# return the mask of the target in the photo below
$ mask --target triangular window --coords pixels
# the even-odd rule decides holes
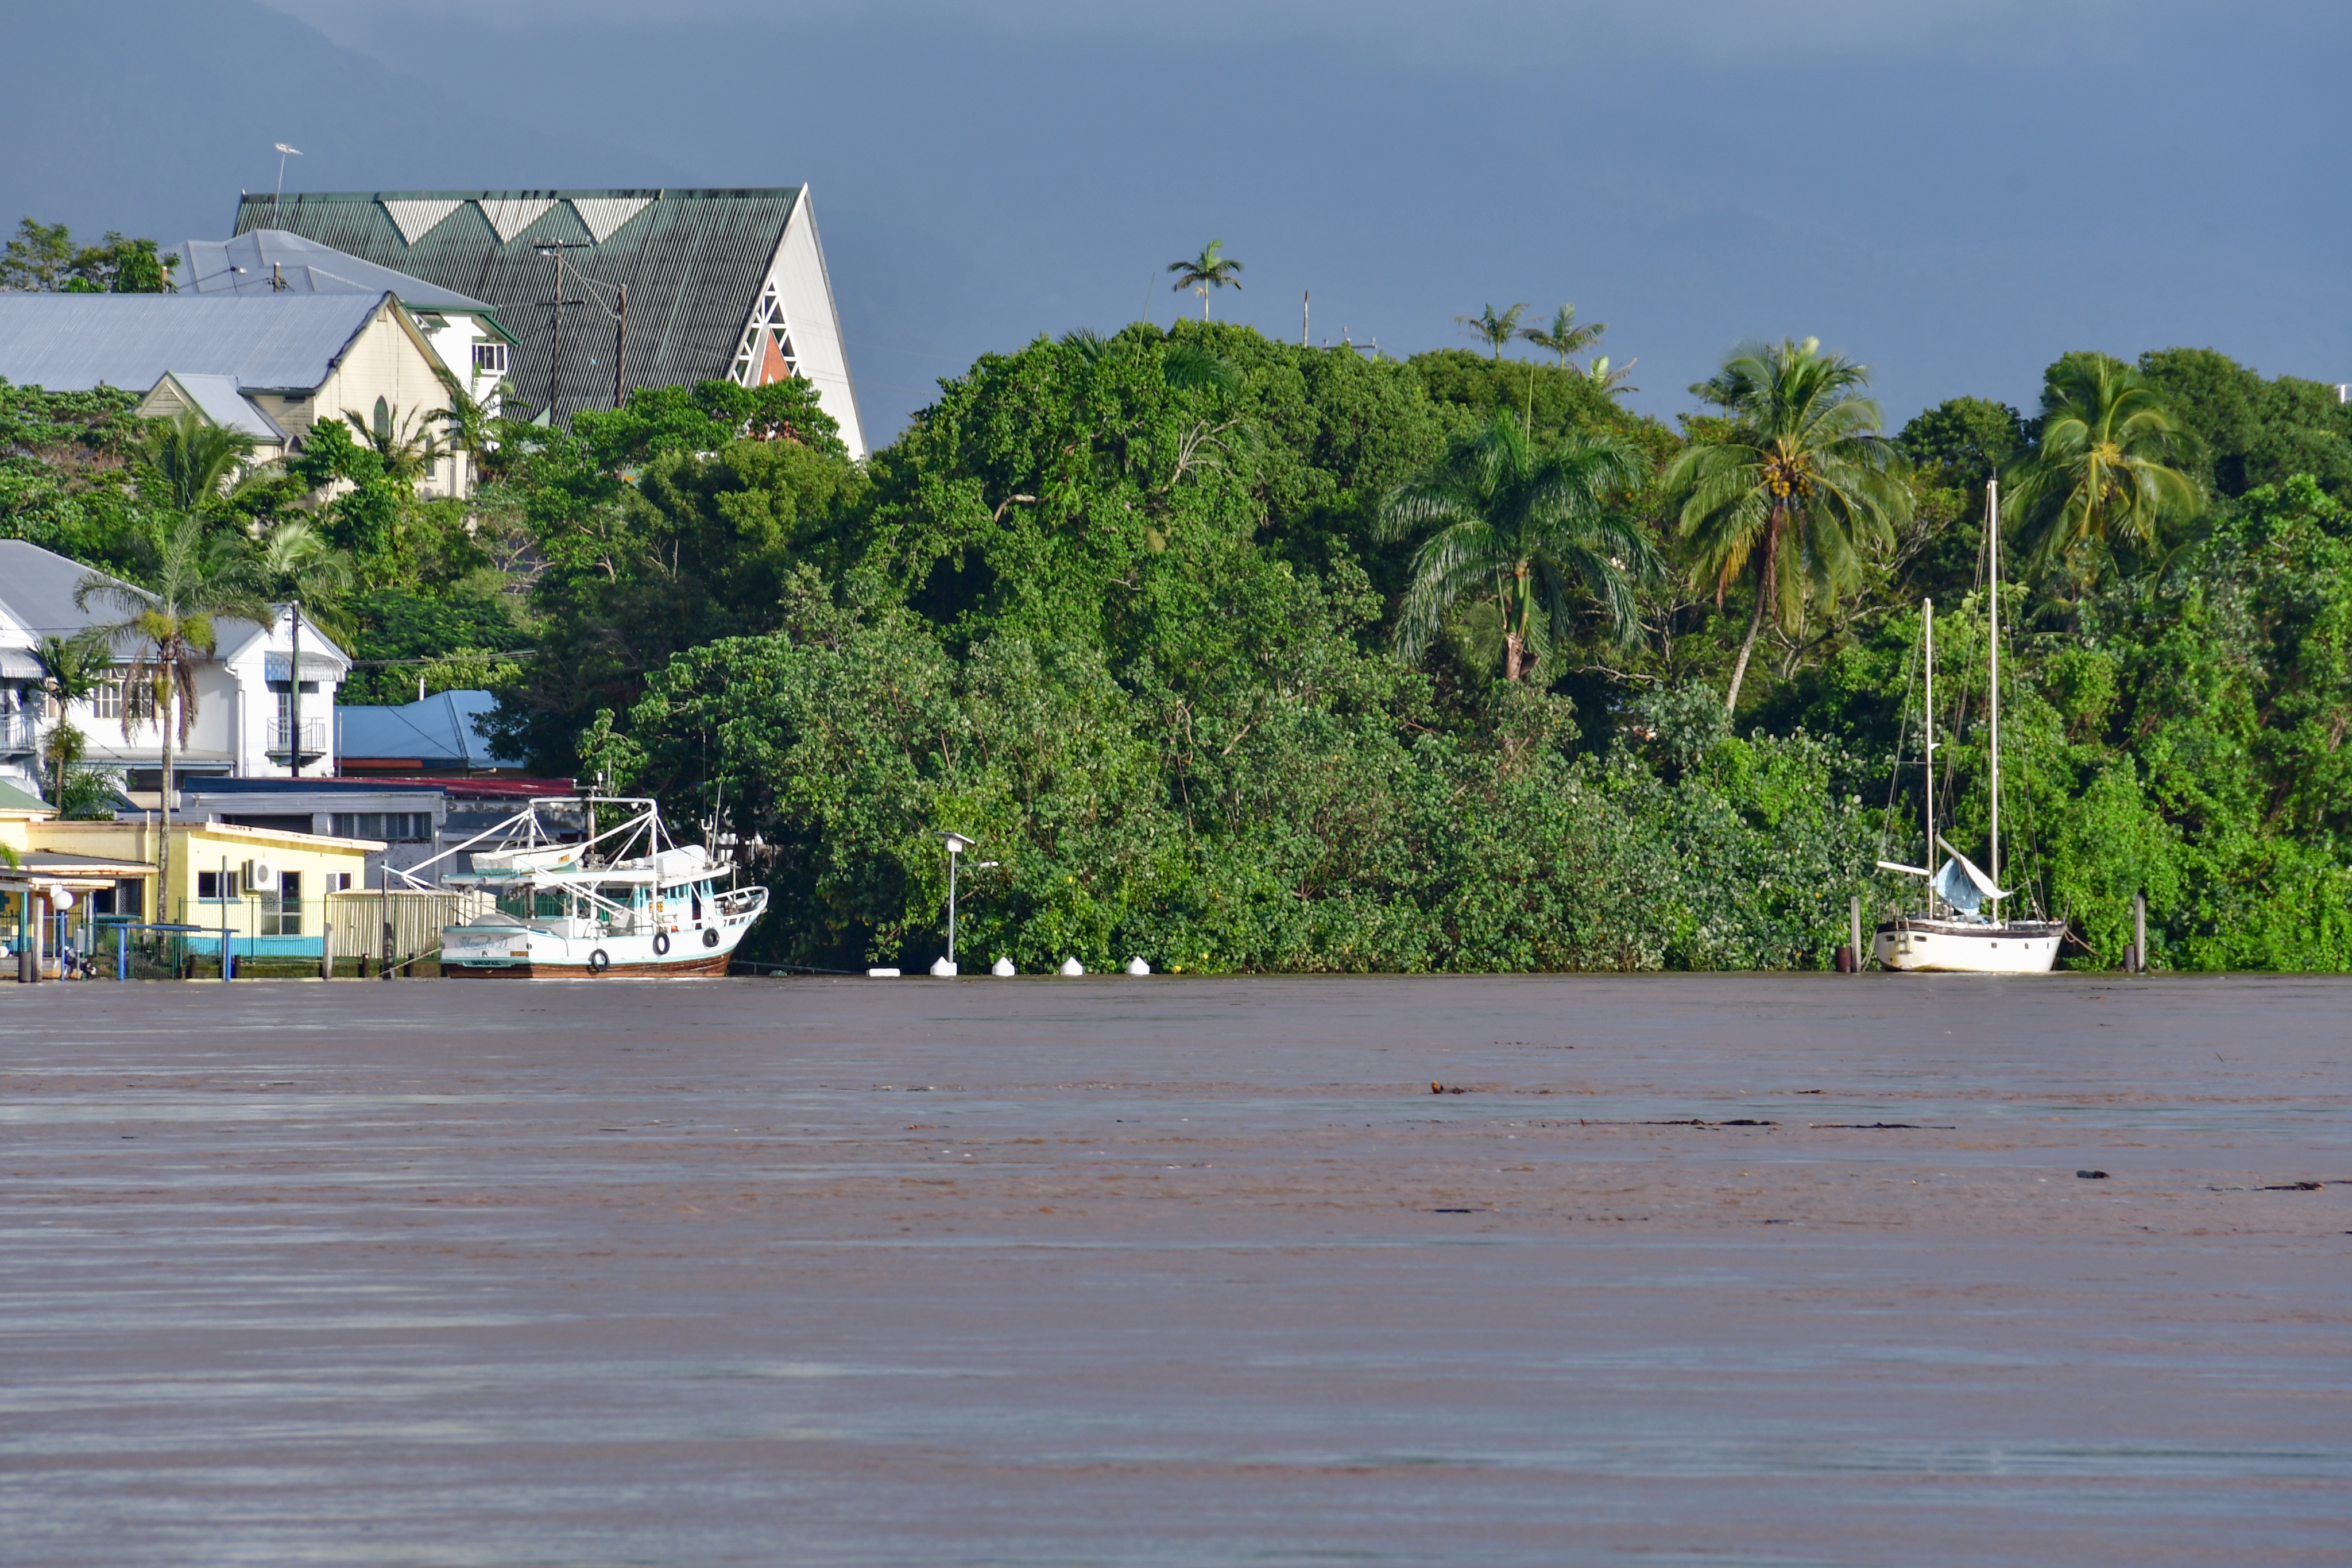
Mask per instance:
[[[771,277],[753,309],[730,370],[731,378],[745,386],[763,385],[798,375],[797,355],[791,340],[790,329],[775,281]]]

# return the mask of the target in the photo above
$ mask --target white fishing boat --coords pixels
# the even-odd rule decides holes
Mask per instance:
[[[418,874],[436,862],[465,856],[467,868],[441,876],[443,887],[479,892],[494,907],[442,933],[440,962],[444,977],[532,978],[618,976],[707,976],[725,974],[732,953],[768,905],[765,887],[725,888],[735,872],[699,845],[670,842],[655,801],[648,799],[588,796],[537,799],[511,819],[400,875],[423,887]]]
[[[1987,549],[1990,566],[1988,601],[1988,711],[1990,772],[1988,869],[1980,868],[1936,831],[1933,602],[1923,601],[1925,812],[1929,860],[1939,848],[1948,858],[1938,871],[1880,859],[1879,868],[1922,877],[1927,884],[1925,911],[1899,916],[1876,926],[1874,946],[1881,967],[1888,970],[1984,973],[2045,973],[2053,970],[2066,928],[2063,922],[2004,919],[2000,904],[2016,894],[1997,885],[2000,854],[1999,537],[1998,480],[1987,484]]]

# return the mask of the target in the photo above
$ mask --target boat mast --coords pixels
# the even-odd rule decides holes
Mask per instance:
[[[1990,777],[1989,876],[1996,887],[2000,876],[2000,764],[1999,590],[1998,478],[1987,479],[1987,538],[1990,564],[1989,579],[1991,590],[1989,606],[1990,773]]]
[[[1936,847],[1934,804],[1935,771],[1933,755],[1935,747],[1933,720],[1933,615],[1932,598],[1923,599],[1923,641],[1925,670],[1923,762],[1924,766],[1927,836],[1925,863],[1932,868]],[[1928,883],[1927,908],[1931,915],[1935,913],[1936,898],[1932,872]]]

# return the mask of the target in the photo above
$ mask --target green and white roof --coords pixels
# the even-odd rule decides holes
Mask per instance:
[[[628,291],[624,384],[632,389],[729,378],[752,386],[793,373],[810,378],[854,456],[866,453],[851,377],[808,192],[805,186],[766,189],[467,191],[247,194],[239,204],[236,232],[280,229],[488,304],[517,340],[511,378],[516,405],[543,410],[552,381],[558,415],[613,405],[615,289]],[[574,242],[562,255],[568,305],[562,313],[560,365],[553,329],[557,259],[539,247],[552,241]]]

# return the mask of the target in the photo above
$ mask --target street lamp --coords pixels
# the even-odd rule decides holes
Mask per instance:
[[[276,214],[282,198],[282,188],[287,157],[302,155],[299,150],[281,141],[274,144],[281,155],[276,192],[273,197],[273,208],[272,222],[276,222]]]
[[[956,913],[959,857],[963,851],[975,847],[977,841],[950,830],[940,834],[950,861],[950,884],[949,907],[947,956],[932,966],[932,975],[944,977],[955,976],[958,972],[955,956]]]

